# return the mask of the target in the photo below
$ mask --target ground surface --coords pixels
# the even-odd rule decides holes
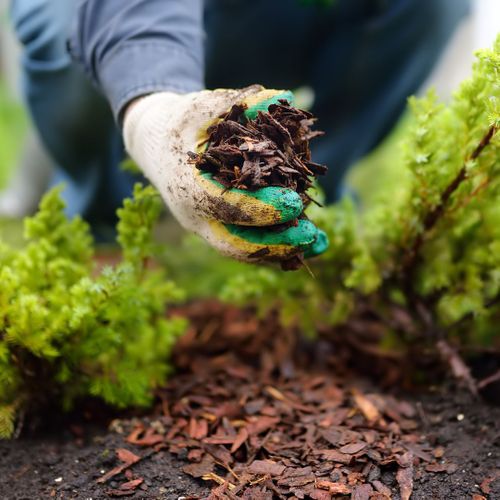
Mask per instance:
[[[403,389],[374,384],[370,363],[363,362],[365,369],[354,369],[354,359],[334,346],[301,343],[292,333],[281,330],[273,318],[258,322],[252,312],[244,313],[212,303],[190,306],[188,312],[194,325],[178,347],[175,358],[179,373],[159,395],[157,408],[143,416],[114,418],[110,424],[99,425],[99,410],[59,423],[52,414],[44,430],[30,431],[30,420],[18,441],[0,442],[0,499],[104,499],[120,497],[148,499],[209,498],[213,499],[344,498],[380,500],[393,498],[464,500],[500,499],[500,408],[473,399],[469,394],[448,385],[401,397]]]
[[[32,500],[40,498],[103,499],[111,498],[106,492],[124,482],[117,479],[104,486],[96,483],[97,478],[117,464],[114,451],[124,445],[121,434],[104,432],[87,439],[80,440],[68,429],[61,429],[61,433],[23,438],[17,441],[0,443],[0,490],[2,499]],[[484,481],[493,476],[495,470],[500,470],[500,409],[481,404],[473,404],[468,396],[436,393],[422,398],[422,407],[429,421],[425,428],[430,438],[445,449],[444,457],[450,462],[457,465],[458,469],[450,474],[446,472],[435,473],[425,472],[425,468],[420,469],[420,477],[416,479],[412,498],[425,500],[436,499],[458,500],[472,499],[474,494],[493,499],[500,499],[500,479],[491,483],[489,496],[482,491],[488,485]],[[132,498],[143,499],[177,499],[181,497],[205,498],[209,493],[208,483],[195,479],[182,472],[182,467],[187,464],[166,451],[161,451],[131,468],[135,477],[144,478],[143,486],[138,488]],[[396,482],[393,473],[387,473],[380,479],[392,489]],[[457,415],[464,415],[464,420],[458,421]],[[128,445],[127,448],[137,452],[137,448]]]

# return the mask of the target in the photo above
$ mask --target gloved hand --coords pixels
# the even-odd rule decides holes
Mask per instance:
[[[248,106],[247,117],[256,116],[258,110],[267,111],[268,106],[279,99],[293,100],[293,95],[289,92],[267,90],[257,85],[240,90],[226,90],[204,91],[181,95],[168,92],[157,93],[138,99],[127,110],[124,121],[124,137],[127,150],[148,178],[159,191],[172,213],[185,228],[201,236],[221,253],[240,260],[253,262],[286,260],[303,251],[309,257],[322,253],[328,246],[326,235],[307,220],[299,220],[299,224],[279,233],[267,227],[296,219],[304,211],[300,196],[294,191],[279,187],[266,187],[254,192],[236,189],[227,190],[213,179],[210,174],[200,172],[189,160],[188,152],[198,152],[206,146],[206,129],[235,104],[244,103]]]

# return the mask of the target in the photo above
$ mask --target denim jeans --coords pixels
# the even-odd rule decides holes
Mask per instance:
[[[294,88],[305,85],[313,88],[315,99],[312,111],[319,117],[318,126],[327,134],[313,143],[313,160],[330,166],[329,173],[321,182],[330,202],[338,198],[345,171],[358,159],[376,146],[395,123],[405,106],[407,96],[415,92],[429,73],[458,23],[468,12],[469,0],[338,0],[329,8],[307,7],[293,0],[207,0],[205,17],[206,41],[206,88],[239,87],[259,83],[271,88]],[[65,193],[68,215],[80,213],[93,224],[112,223],[121,200],[131,192],[134,176],[120,170],[119,164],[124,157],[123,143],[107,102],[88,81],[83,72],[69,57],[66,44],[75,11],[76,0],[12,0],[11,16],[17,35],[24,47],[22,63],[26,101],[41,138],[58,167],[55,181],[65,180],[67,187]]]

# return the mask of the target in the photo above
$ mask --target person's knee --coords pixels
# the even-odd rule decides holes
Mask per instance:
[[[71,20],[71,8],[72,0],[13,0],[11,8],[11,20],[18,39],[24,47],[26,58],[31,61],[40,62],[52,62],[67,59],[66,40]]]

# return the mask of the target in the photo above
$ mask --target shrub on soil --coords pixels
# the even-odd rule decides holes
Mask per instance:
[[[360,329],[360,321],[377,322],[381,343],[405,347],[416,341],[420,347],[440,339],[458,339],[462,345],[499,342],[497,326],[500,316],[500,37],[491,50],[479,51],[472,78],[464,82],[449,105],[440,104],[432,92],[422,99],[410,98],[413,123],[401,142],[405,153],[395,180],[387,184],[378,200],[360,212],[349,199],[324,209],[310,205],[307,215],[327,232],[332,245],[326,254],[310,262],[310,272],[286,273],[276,269],[235,264],[192,249],[190,254],[204,255],[204,266],[178,265],[185,273],[183,282],[207,286],[214,295],[223,284],[222,296],[234,303],[256,304],[262,313],[276,308],[284,322],[298,324],[304,332],[315,333],[324,326],[346,327],[346,334]],[[57,190],[46,195],[38,214],[26,222],[27,246],[18,253],[0,242],[0,436],[12,435],[16,413],[47,399],[58,400],[68,408],[76,398],[92,394],[118,406],[148,404],[153,388],[163,382],[170,369],[168,355],[183,326],[181,321],[164,319],[165,306],[182,295],[160,270],[151,270],[146,263],[155,251],[150,232],[162,205],[152,188],[136,188],[134,200],[127,200],[119,213],[118,238],[123,250],[123,262],[96,273],[92,261],[93,246],[87,227],[80,219],[66,220]],[[185,256],[178,250],[174,256],[180,264]],[[452,356],[448,345],[440,353]]]
[[[50,401],[57,401],[67,408],[79,397],[94,396],[119,407],[149,404],[153,389],[163,382],[170,371],[169,354],[175,340],[184,330],[184,320],[165,318],[166,305],[182,298],[182,293],[172,282],[167,280],[163,270],[147,267],[155,249],[151,238],[152,228],[162,207],[158,194],[150,187],[136,185],[133,199],[128,199],[119,211],[118,238],[124,256],[120,263],[97,270],[93,256],[93,243],[87,224],[78,218],[67,220],[59,189],[55,188],[44,197],[38,213],[25,221],[26,246],[21,250],[14,250],[0,241],[0,438],[12,435],[17,414]]]
[[[403,159],[398,168],[391,168],[395,178],[386,184],[377,200],[360,212],[350,199],[322,210],[311,205],[308,216],[327,232],[332,245],[328,253],[310,264],[313,276],[303,272],[290,276],[274,270],[245,268],[229,280],[223,291],[223,298],[241,303],[255,302],[264,311],[279,304],[282,317],[286,322],[297,322],[306,330],[314,333],[319,325],[343,325],[360,316],[380,319],[385,329],[384,342],[405,342],[409,339],[452,337],[467,342],[490,344],[498,335],[498,322],[500,318],[500,129],[500,37],[492,49],[479,51],[471,78],[463,83],[447,106],[439,103],[433,91],[421,99],[411,98],[409,102],[413,122],[402,139]]]

